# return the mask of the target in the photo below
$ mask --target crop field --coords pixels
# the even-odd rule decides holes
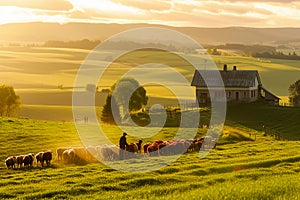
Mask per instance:
[[[118,171],[97,162],[88,163],[79,165],[71,164],[65,164],[61,161],[54,159],[50,167],[41,168],[35,166],[30,169],[7,170],[2,161],[0,165],[0,199],[7,199],[13,198],[18,199],[88,199],[209,199],[299,199],[300,179],[300,158],[299,154],[300,142],[294,141],[277,141],[270,137],[264,136],[262,132],[240,125],[233,127],[226,125],[216,149],[213,149],[205,158],[199,158],[199,152],[193,152],[182,155],[179,159],[165,167],[152,172],[143,172],[131,173]],[[4,160],[6,156],[49,150],[55,151],[56,147],[71,146],[75,147],[82,146],[73,123],[42,121],[27,119],[1,118],[0,143],[1,152],[0,159]],[[164,128],[161,132],[144,142],[151,141],[157,139],[171,139],[176,132],[177,128]],[[104,126],[105,133],[113,143],[117,143],[121,132],[116,126]],[[133,164],[141,167],[138,160],[134,158],[126,160],[119,164]],[[150,160],[155,166],[159,160],[155,157],[145,157],[141,159]],[[162,156],[165,160],[172,159],[172,156]],[[136,139],[129,136],[127,141],[131,142]],[[206,131],[199,129],[199,136]]]

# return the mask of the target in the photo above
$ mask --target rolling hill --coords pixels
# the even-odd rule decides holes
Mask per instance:
[[[66,164],[55,159],[50,167],[41,168],[35,166],[30,169],[23,169],[11,170],[6,169],[2,161],[0,165],[0,199],[7,199],[133,199],[223,199],[227,198],[238,199],[295,199],[299,198],[300,183],[299,185],[300,159],[298,152],[300,143],[295,141],[277,141],[269,137],[264,137],[261,132],[244,127],[235,128],[226,126],[217,148],[213,150],[204,158],[199,159],[199,152],[186,153],[177,160],[169,165],[153,172],[131,173],[118,171],[96,162],[82,165]],[[57,147],[68,146],[82,146],[73,123],[64,122],[54,122],[25,119],[0,118],[1,129],[0,134],[0,160],[4,160],[6,156],[24,154],[30,152],[36,153],[50,149],[54,152]],[[121,131],[112,126],[105,126],[105,132],[112,142],[117,142]],[[176,133],[176,128],[166,128],[152,139],[167,139]],[[119,163],[129,166],[141,166],[138,159],[133,158]],[[160,162],[156,157],[144,158],[154,163]],[[249,133],[256,134],[256,140],[248,138]],[[165,161],[173,157],[162,156]],[[135,141],[130,136],[127,141]]]
[[[159,25],[139,24],[102,24],[74,23],[63,24],[53,23],[22,23],[20,24],[12,24],[0,25],[0,41],[4,42],[44,42],[50,40],[75,40],[87,38],[90,39],[98,39],[103,40],[113,35],[126,30],[136,28],[146,27],[169,28],[186,34],[194,39],[202,45],[207,44],[241,43],[244,44],[271,44],[276,43],[280,44],[284,41],[299,41],[300,37],[300,28],[261,28],[239,27],[210,28],[192,27],[175,27]]]

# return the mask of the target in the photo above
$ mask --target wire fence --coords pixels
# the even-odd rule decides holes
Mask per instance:
[[[281,140],[285,141],[290,140],[296,141],[300,141],[300,138],[289,137],[283,134],[279,131],[269,127],[266,127],[264,124],[263,129],[264,135],[267,135],[273,137],[277,140]]]

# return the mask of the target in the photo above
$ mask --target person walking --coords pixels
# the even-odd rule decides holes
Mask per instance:
[[[126,140],[126,136],[127,134],[128,133],[124,132],[119,141],[119,145],[120,149],[119,152],[120,160],[123,160],[124,158],[125,149],[128,144]]]

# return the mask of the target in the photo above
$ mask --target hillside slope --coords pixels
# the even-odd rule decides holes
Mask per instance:
[[[277,141],[257,135],[256,141],[251,140],[219,145],[204,158],[200,159],[197,152],[186,154],[170,165],[157,171],[144,173],[127,173],[114,170],[99,163],[94,163],[81,166],[71,165],[65,165],[59,161],[54,161],[51,167],[41,169],[37,168],[17,170],[7,170],[1,164],[0,173],[1,178],[0,185],[0,199],[7,199],[13,198],[22,199],[68,199],[72,198],[81,199],[172,199],[176,198],[183,199],[243,199],[247,198],[260,199],[295,199],[299,198],[300,183],[299,179],[300,165],[300,158],[298,154],[299,142],[287,142]],[[73,124],[30,120],[1,118],[0,143],[1,150],[0,159],[4,161],[4,154],[17,154],[50,149],[63,145],[74,146],[81,145],[74,128]],[[139,165],[136,159],[124,160],[125,163]],[[158,160],[154,157],[142,159],[150,159],[153,163]],[[234,129],[227,129],[229,134]],[[110,134],[117,130],[112,128]]]

